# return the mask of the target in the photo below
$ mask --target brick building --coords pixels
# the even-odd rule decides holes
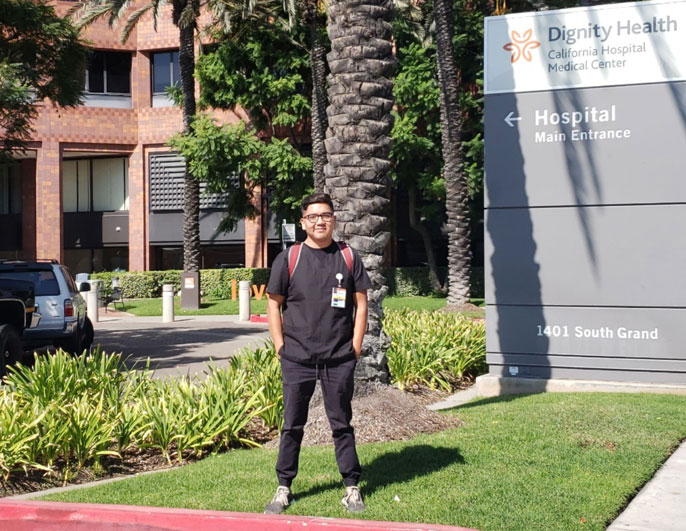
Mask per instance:
[[[125,44],[119,41],[119,31],[109,29],[104,21],[94,24],[83,35],[94,47],[86,76],[86,96],[83,106],[67,109],[54,107],[48,103],[41,106],[30,150],[13,164],[0,166],[0,258],[55,258],[65,263],[75,272],[118,269],[137,270],[182,268],[182,234],[183,160],[165,146],[167,139],[182,129],[181,111],[172,105],[164,91],[165,87],[178,81],[178,31],[168,14],[160,13],[156,32],[150,16],[143,17]],[[221,216],[221,198],[203,195],[201,201],[201,220],[202,268],[224,265],[266,266],[278,247],[277,233],[266,215],[245,221],[231,234],[217,234],[215,229]],[[237,113],[223,113],[220,118],[227,123],[245,118]],[[55,1],[57,13],[64,13],[74,4],[66,1]],[[255,201],[262,203],[262,194],[258,192]]]

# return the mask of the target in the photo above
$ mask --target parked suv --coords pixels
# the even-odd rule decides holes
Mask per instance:
[[[40,314],[35,311],[35,301],[34,288],[32,282],[7,279],[0,279],[0,377],[5,374],[7,366],[20,362],[23,355],[23,348],[21,338],[24,330],[36,326],[40,319]]]
[[[64,266],[53,260],[23,261],[14,261],[0,260],[0,279],[32,282],[34,288],[36,305],[41,317],[37,327],[25,329],[22,339],[23,348],[27,350],[48,345],[52,345],[78,355],[91,347],[94,335],[92,323],[86,315],[86,305],[69,270]],[[90,289],[89,284],[85,283],[80,286],[82,292]]]

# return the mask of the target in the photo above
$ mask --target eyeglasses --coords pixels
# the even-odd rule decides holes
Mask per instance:
[[[334,214],[330,212],[326,212],[321,214],[311,214],[305,215],[302,217],[311,223],[316,223],[319,218],[320,218],[327,223],[332,221],[334,217]]]

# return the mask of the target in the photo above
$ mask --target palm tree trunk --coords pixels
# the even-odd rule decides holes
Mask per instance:
[[[315,192],[320,193],[326,192],[326,181],[324,173],[324,168],[327,162],[326,149],[324,143],[327,124],[327,117],[326,110],[327,106],[326,87],[326,47],[320,31],[320,19],[315,12],[309,20],[311,44],[310,54],[312,77],[312,90],[311,133],[313,166],[314,186]]]
[[[453,0],[434,0],[434,18],[436,27],[437,67],[440,92],[442,147],[446,193],[447,226],[448,238],[448,305],[461,305],[469,302],[471,257],[470,250],[470,231],[467,198],[467,189],[465,176],[463,170],[463,158],[461,146],[461,131],[462,123],[459,105],[457,71],[452,40],[453,34]]]
[[[184,252],[184,270],[195,272],[199,270],[200,245],[199,226],[199,183],[186,168],[184,180],[184,222],[183,226],[184,240],[183,246]],[[179,28],[180,35],[179,64],[183,97],[183,116],[184,134],[189,134],[191,123],[196,111],[194,72],[195,63],[194,52],[194,36],[195,24]]]
[[[368,292],[369,304],[368,325],[358,370],[358,378],[388,382],[389,376],[386,354],[390,341],[382,329],[382,301],[387,289],[381,270],[386,244],[391,236],[388,227],[390,152],[391,140],[392,76],[396,60],[392,54],[391,31],[392,0],[330,0],[328,7],[329,18],[328,33],[331,45],[328,61],[330,70],[328,91],[330,104],[327,110],[329,127],[326,143],[328,163],[325,169],[327,187],[332,197],[337,215],[337,238],[345,240],[359,252],[372,282],[372,287]]]

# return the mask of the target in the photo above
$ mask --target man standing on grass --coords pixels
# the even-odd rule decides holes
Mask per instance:
[[[372,285],[358,254],[343,243],[334,242],[333,235],[336,220],[331,199],[328,194],[313,194],[303,200],[301,226],[308,236],[303,244],[296,244],[280,254],[274,261],[267,289],[269,330],[281,363],[284,400],[284,420],[276,469],[279,485],[275,495],[264,511],[268,514],[280,514],[289,504],[292,498],[290,486],[297,473],[300,449],[310,400],[319,378],[327,415],[332,431],[336,458],[346,491],[341,503],[351,512],[360,512],[366,508],[358,488],[361,469],[356,451],[354,432],[351,425],[352,413],[351,403],[354,387],[354,372],[361,350],[367,322],[367,289]]]

